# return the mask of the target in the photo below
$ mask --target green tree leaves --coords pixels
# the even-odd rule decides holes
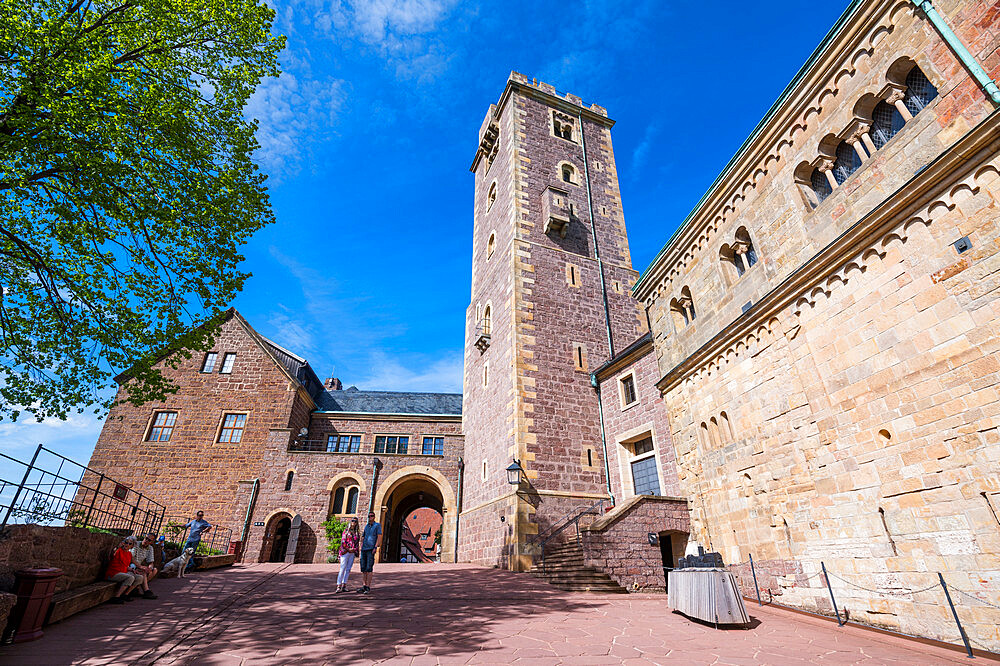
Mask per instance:
[[[270,34],[274,11],[252,0],[0,0],[0,397],[0,417],[16,419],[23,409],[40,419],[93,405],[100,413],[111,401],[100,398],[115,374],[127,369],[131,378],[118,397],[136,403],[163,397],[172,387],[154,363],[160,358],[173,365],[210,344],[217,315],[234,297],[249,274],[239,271],[239,247],[273,218],[261,174],[252,161],[255,124],[244,119],[241,110],[263,77],[278,75],[277,55],[284,39]]]

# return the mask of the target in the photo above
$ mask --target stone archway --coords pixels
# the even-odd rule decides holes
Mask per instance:
[[[269,514],[265,520],[265,527],[260,552],[257,561],[261,563],[271,562],[276,554],[273,549],[276,545],[280,548],[283,537],[286,549],[291,529],[291,524],[294,519],[299,516],[298,512],[285,508],[279,508]],[[283,534],[279,534],[279,525],[283,525],[287,521],[287,531],[283,529]],[[285,553],[281,553],[280,561],[284,561]]]
[[[403,521],[408,514],[419,507],[427,507],[439,512],[442,516],[441,562],[455,562],[454,530],[457,513],[454,491],[445,477],[438,471],[427,466],[415,465],[402,468],[389,476],[379,486],[373,499],[377,518],[383,524],[383,543],[379,556],[381,561],[399,562]]]

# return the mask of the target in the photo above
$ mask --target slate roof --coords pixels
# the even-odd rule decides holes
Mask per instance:
[[[314,401],[322,390],[322,383],[305,359],[282,347],[267,338],[260,336],[262,341],[267,345],[270,351],[281,364],[303,385]]]
[[[462,415],[462,394],[376,391],[363,391],[351,386],[344,390],[334,391],[324,390],[316,400],[318,411],[366,413],[418,414],[433,414]]]

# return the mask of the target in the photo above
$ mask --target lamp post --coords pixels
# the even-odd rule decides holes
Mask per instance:
[[[520,486],[521,481],[524,470],[521,466],[520,461],[514,458],[511,464],[506,469],[508,483],[513,486]]]

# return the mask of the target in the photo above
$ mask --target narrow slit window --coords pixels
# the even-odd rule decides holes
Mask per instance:
[[[294,475],[294,471],[289,470],[286,476],[285,487],[284,489],[286,492],[291,490],[293,483]]]
[[[587,466],[592,467],[593,465],[593,453],[591,449],[587,449]]]

